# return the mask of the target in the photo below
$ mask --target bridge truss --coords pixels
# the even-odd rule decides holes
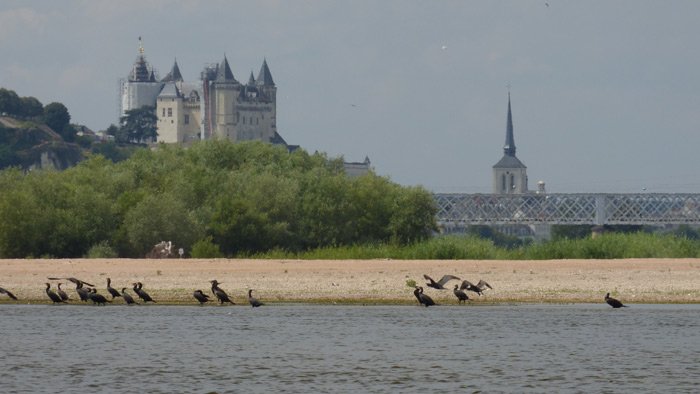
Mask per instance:
[[[682,224],[700,225],[700,194],[671,194],[653,193],[631,194],[519,194],[507,195],[485,194],[438,194],[433,195],[438,208],[437,219],[439,226],[458,227],[473,225],[544,224],[639,225]]]

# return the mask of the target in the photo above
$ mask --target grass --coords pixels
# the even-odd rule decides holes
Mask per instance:
[[[614,259],[637,258],[700,258],[700,241],[669,234],[640,233],[607,233],[594,238],[572,239],[563,239],[529,244],[515,248],[498,247],[492,241],[474,236],[441,236],[408,245],[384,244],[372,244],[319,248],[301,252],[291,252],[278,249],[246,257],[265,259],[303,259],[307,260],[322,259],[332,260],[349,259],[358,259],[369,260],[374,259],[435,260],[540,260],[563,259]]]

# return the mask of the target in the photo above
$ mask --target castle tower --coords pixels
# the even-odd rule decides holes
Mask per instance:
[[[157,97],[164,85],[157,80],[155,71],[146,60],[145,56],[145,52],[141,38],[139,36],[139,46],[137,58],[127,78],[120,81],[120,107],[119,118],[123,117],[128,110],[137,109],[146,106],[155,106]]]
[[[236,122],[235,116],[236,112],[236,103],[240,90],[241,84],[235,79],[225,55],[223,60],[219,65],[217,69],[216,79],[212,83],[211,95],[214,101],[213,106],[215,114],[213,136],[220,138],[225,138],[233,141],[237,141]]]
[[[516,156],[516,149],[514,141],[510,94],[508,92],[508,101],[507,124],[505,144],[503,149],[504,154],[500,161],[493,166],[493,194],[519,194],[528,192],[527,183],[527,168]]]

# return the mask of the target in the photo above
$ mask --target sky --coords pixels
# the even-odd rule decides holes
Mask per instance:
[[[530,190],[543,180],[549,193],[700,193],[700,44],[700,1],[593,0],[585,1],[534,0],[468,1],[363,0],[343,1],[321,0],[189,1],[139,0],[102,1],[4,0],[0,4],[0,86],[17,92],[18,96],[34,96],[45,104],[56,101],[66,105],[73,121],[99,131],[118,121],[118,80],[127,76],[138,54],[138,37],[142,36],[147,60],[164,77],[176,58],[185,81],[196,82],[203,67],[227,57],[235,77],[244,83],[266,58],[277,87],[277,129],[285,140],[310,152],[320,151],[350,161],[363,161],[367,155],[376,173],[405,186],[422,186],[436,193],[491,193],[492,167],[504,155],[508,93],[510,89],[517,156],[527,167]]]

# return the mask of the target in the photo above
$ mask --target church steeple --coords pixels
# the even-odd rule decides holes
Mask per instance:
[[[516,151],[514,140],[513,126],[512,117],[511,107],[510,92],[508,94],[508,104],[507,121],[506,140],[505,138],[504,153],[505,155],[515,157]]]

